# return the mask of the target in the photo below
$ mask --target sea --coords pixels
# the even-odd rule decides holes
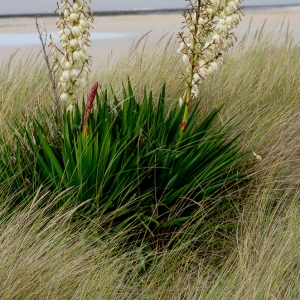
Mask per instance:
[[[123,12],[151,11],[155,10],[159,11],[180,9],[184,9],[188,2],[185,0],[93,0],[90,5],[94,13],[114,13],[118,14]],[[56,0],[8,0],[0,0],[0,16],[8,15],[12,16],[15,15],[27,15],[39,13],[40,14],[52,14],[56,7]],[[300,6],[300,0],[244,0],[243,4],[247,10],[247,8],[261,9],[266,8],[291,8]]]

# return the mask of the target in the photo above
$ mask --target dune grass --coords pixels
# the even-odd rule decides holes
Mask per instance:
[[[172,250],[167,249],[146,253],[138,246],[123,247],[127,232],[119,232],[113,237],[107,235],[102,226],[104,219],[93,219],[86,223],[73,221],[72,216],[77,210],[67,205],[56,212],[55,205],[64,195],[37,188],[31,197],[30,204],[11,211],[10,206],[18,196],[17,191],[8,193],[4,186],[0,192],[0,299],[295,299],[299,298],[300,266],[299,170],[300,130],[299,112],[300,106],[300,71],[299,48],[289,43],[275,42],[273,36],[263,35],[259,40],[229,54],[222,70],[202,85],[199,98],[201,107],[200,120],[214,108],[223,105],[218,121],[225,124],[229,121],[232,137],[240,133],[239,145],[250,154],[243,159],[243,169],[252,174],[250,180],[227,195],[235,206],[235,199],[239,199],[236,216],[224,214],[217,220],[219,228],[225,228],[223,237],[211,231],[214,225],[204,223],[201,233],[195,231],[192,224],[186,223],[185,230],[186,238],[176,244]],[[145,85],[157,96],[163,83],[167,82],[167,98],[171,106],[178,101],[181,92],[180,73],[181,64],[175,54],[175,47],[170,41],[165,49],[155,45],[151,50],[133,48],[128,56],[99,68],[94,77],[104,86],[112,85],[115,92],[119,91],[128,74],[138,95]],[[34,66],[30,60],[13,71],[7,64],[0,69],[1,121],[1,136],[9,138],[5,122],[12,123],[12,117],[27,114],[38,113],[38,108],[49,108],[51,104],[51,92],[45,68],[39,65]],[[251,150],[262,156],[262,161],[257,161]],[[48,206],[40,209],[39,202],[48,202]],[[190,247],[198,240],[198,249]],[[68,197],[72,197],[72,191],[68,191]],[[219,200],[217,194],[212,202]],[[199,223],[203,216],[199,212]],[[230,229],[232,223],[238,225]]]

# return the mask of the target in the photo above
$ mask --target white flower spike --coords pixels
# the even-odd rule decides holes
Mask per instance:
[[[190,102],[194,99],[199,97],[199,85],[210,75],[218,71],[223,63],[223,55],[234,43],[235,35],[231,31],[240,21],[242,12],[240,6],[241,0],[188,0],[190,3],[183,15],[185,18],[185,25],[186,33],[182,32],[178,34],[180,41],[180,45],[177,52],[182,55],[183,62],[185,63],[185,70],[182,74],[185,85],[185,90],[179,101],[180,106],[185,105],[184,113],[180,130],[180,136],[179,140],[181,140],[188,123]]]
[[[180,40],[180,45],[177,52],[181,54],[184,62],[187,66],[183,75],[186,86],[185,97],[179,102],[189,104],[190,100],[198,96],[198,90],[195,86],[199,86],[208,76],[218,71],[223,63],[223,55],[234,44],[235,36],[231,30],[239,24],[242,12],[240,6],[241,0],[207,0],[205,1],[195,0],[190,2],[185,13],[183,15],[185,18],[185,26],[187,33],[181,32],[178,36]]]
[[[91,58],[87,53],[88,44],[90,33],[91,24],[93,21],[93,15],[87,1],[83,0],[73,0],[71,5],[68,0],[61,0],[61,4],[57,7],[56,11],[59,13],[59,17],[57,21],[57,25],[60,30],[59,32],[59,36],[62,47],[60,48],[56,46],[51,36],[49,46],[53,47],[52,53],[53,59],[53,71],[56,72],[60,71],[59,78],[60,78],[59,87],[63,89],[60,97],[61,101],[66,102],[66,107],[71,111],[73,107],[73,102],[76,97],[76,90],[83,88],[86,86],[88,74],[90,73],[89,65],[91,64]],[[61,56],[59,59],[59,53]]]

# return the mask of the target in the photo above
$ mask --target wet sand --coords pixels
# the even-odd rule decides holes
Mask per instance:
[[[171,36],[175,39],[176,35],[181,29],[183,19],[180,14],[160,14],[156,15],[132,15],[99,17],[95,17],[93,32],[129,33],[127,37],[119,39],[105,40],[97,40],[92,43],[89,53],[93,58],[94,65],[104,62],[110,57],[115,58],[129,51],[132,44],[137,41],[148,32],[151,31],[147,36],[148,44],[155,44],[165,35],[164,41],[167,41]],[[235,31],[239,40],[241,39],[247,31],[251,20],[250,34],[254,35],[256,30],[261,28],[266,20],[265,31],[270,31],[274,30],[276,38],[286,34],[286,27],[288,23],[296,39],[300,40],[300,9],[289,9],[285,10],[259,10],[253,11],[249,10],[245,11],[245,16],[241,23]],[[0,33],[36,33],[35,18],[5,18],[0,20]],[[39,53],[41,46],[34,46],[12,47],[0,47],[0,64],[8,60],[11,55],[17,51],[16,58],[26,58],[30,52],[35,56]],[[41,26],[46,26],[48,32],[56,32],[55,18],[40,18],[39,22]],[[279,34],[278,32],[285,17],[284,29]]]

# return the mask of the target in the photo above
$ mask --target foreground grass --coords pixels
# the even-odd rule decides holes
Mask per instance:
[[[66,207],[58,212],[54,210],[55,204],[63,195],[50,194],[37,189],[33,195],[31,205],[8,214],[10,204],[17,195],[9,195],[5,190],[1,191],[0,238],[0,299],[198,299],[297,299],[299,295],[300,270],[299,193],[299,154],[300,147],[299,120],[300,98],[299,94],[300,78],[299,48],[286,44],[276,44],[267,35],[251,47],[231,54],[221,72],[205,83],[201,90],[201,118],[220,104],[224,105],[218,122],[225,123],[229,120],[232,135],[241,133],[239,142],[244,150],[253,150],[264,158],[260,163],[250,154],[244,161],[245,170],[254,173],[249,184],[239,187],[236,192],[242,201],[236,209],[238,226],[230,236],[223,237],[231,242],[224,245],[218,237],[221,250],[208,248],[209,240],[202,249],[191,250],[189,241],[180,243],[171,251],[165,249],[147,255],[155,257],[154,262],[144,270],[145,255],[139,247],[122,248],[127,232],[120,232],[113,238],[108,239],[101,226],[101,219],[85,224],[72,222],[72,216],[77,209]],[[167,81],[168,100],[171,104],[178,100],[181,90],[179,75],[181,65],[174,53],[171,43],[165,51],[156,46],[150,52],[133,49],[128,57],[99,69],[95,77],[105,86],[111,84],[116,92],[129,74],[138,94],[146,84],[157,96],[163,82]],[[11,122],[13,116],[36,113],[39,107],[49,107],[51,95],[45,70],[28,62],[27,66],[20,66],[18,70],[10,70],[8,66],[0,71],[0,92],[2,96],[0,120]],[[38,205],[40,201],[47,201],[50,205],[42,210]],[[219,222],[221,228],[232,221],[226,218]],[[1,125],[1,135],[9,137],[7,131]],[[218,256],[218,264],[211,264],[212,258]],[[187,224],[187,232],[193,233],[193,228]],[[203,237],[193,235],[194,239]],[[12,107],[11,102],[18,104]]]
[[[101,220],[85,226],[70,222],[74,209],[57,212],[51,217],[45,212],[52,207],[42,210],[38,208],[38,201],[53,200],[49,203],[55,203],[60,196],[48,195],[37,193],[31,205],[18,211],[8,218],[6,213],[8,201],[1,207],[0,236],[0,259],[1,299],[159,299],[296,299],[299,295],[299,256],[300,246],[298,193],[291,200],[287,190],[280,199],[276,198],[270,186],[260,188],[257,195],[250,198],[251,204],[241,213],[239,230],[236,235],[236,246],[229,255],[218,268],[213,268],[206,264],[209,258],[200,258],[187,247],[180,245],[171,251],[162,251],[156,254],[156,261],[143,273],[143,258],[141,248],[121,249],[125,232],[108,240],[103,233],[96,233],[101,227]]]

